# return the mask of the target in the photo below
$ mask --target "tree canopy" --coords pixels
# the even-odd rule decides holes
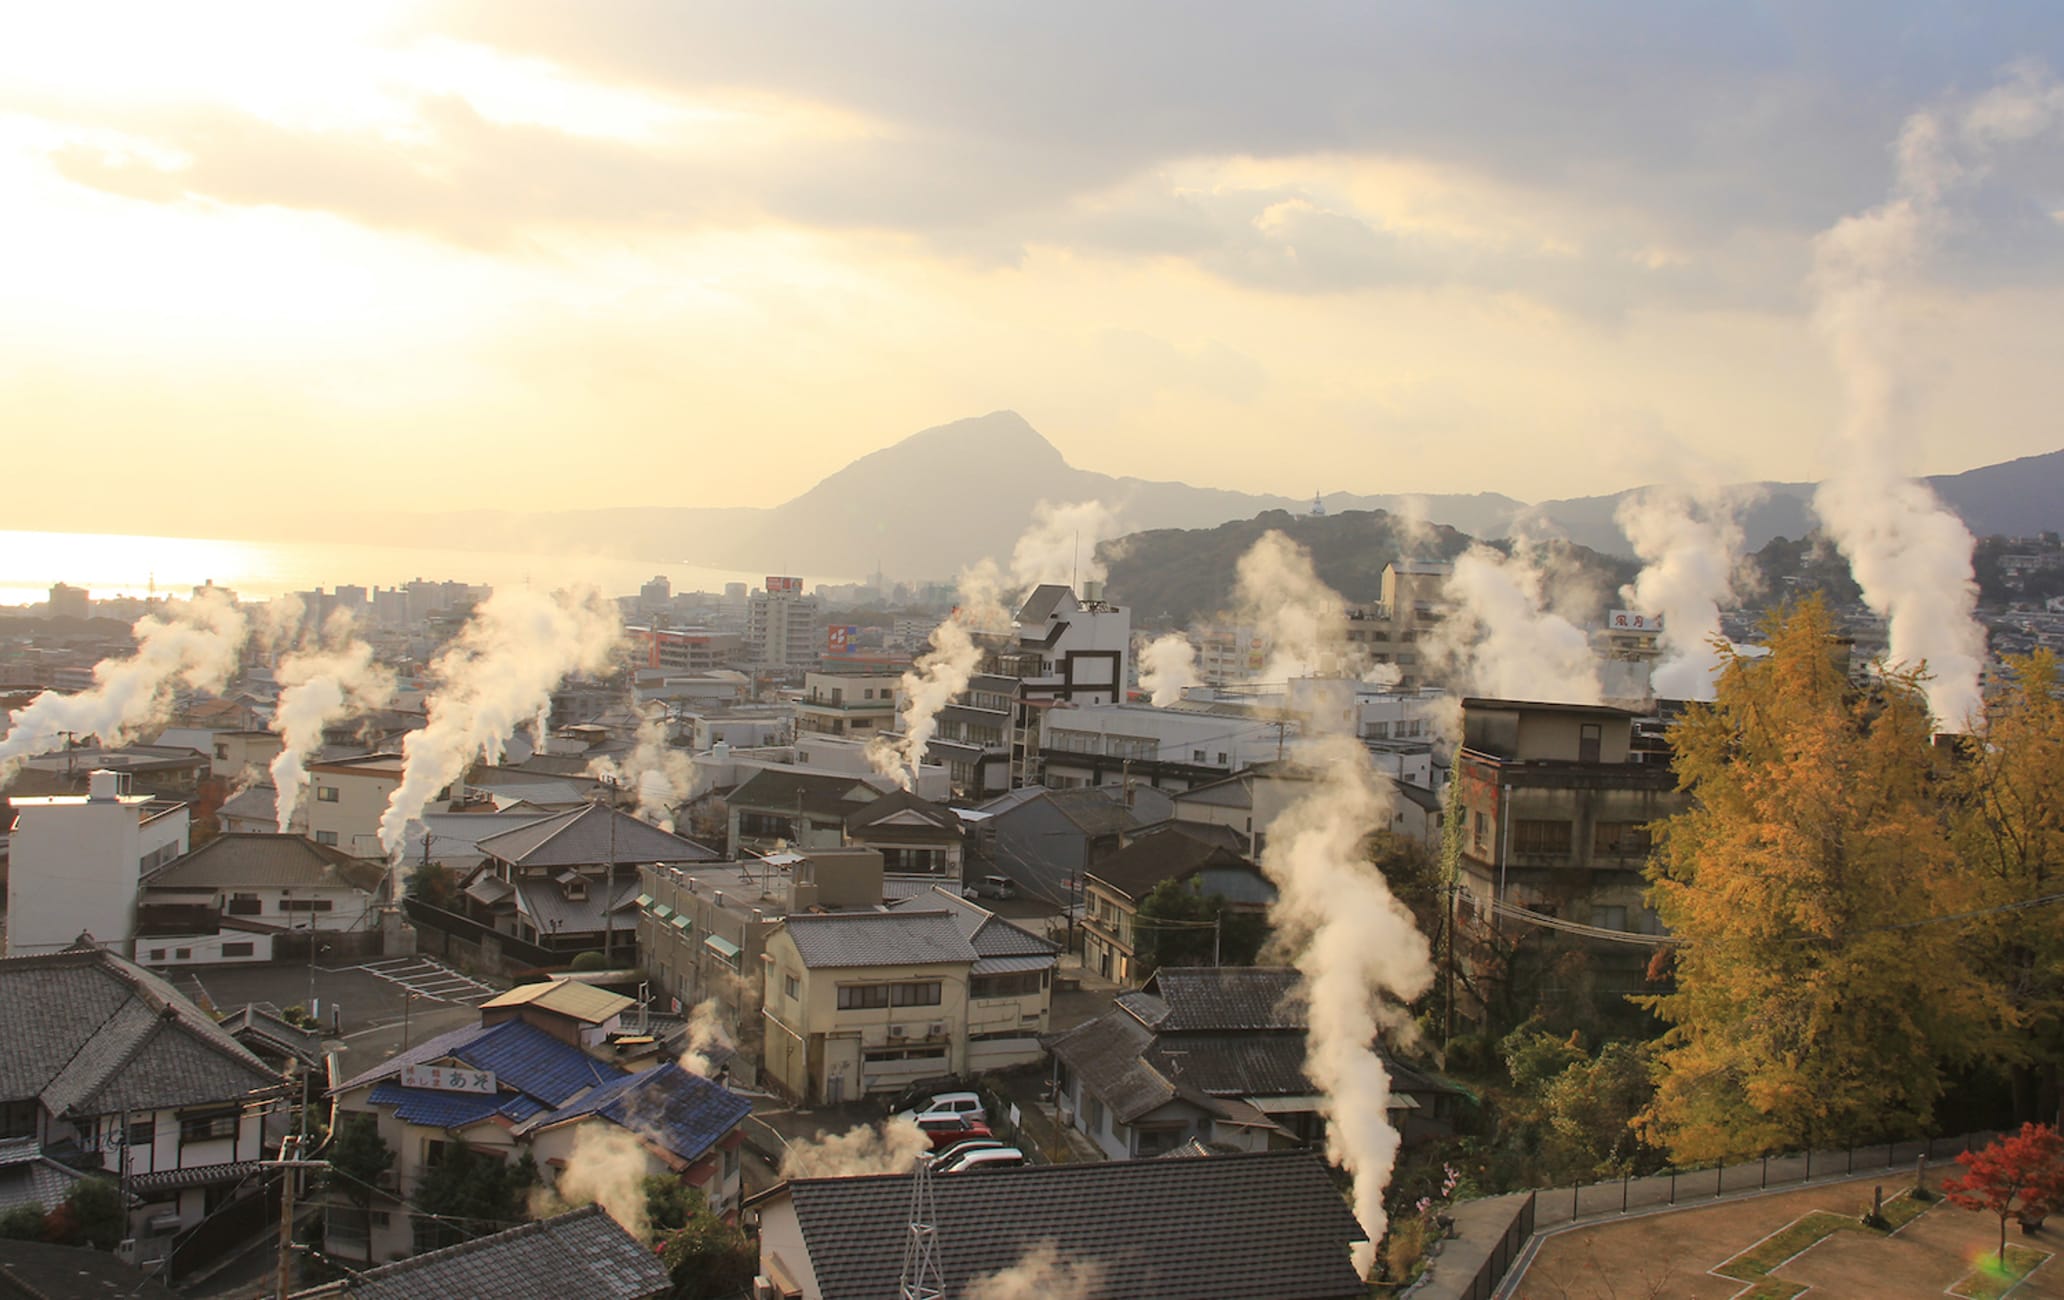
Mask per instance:
[[[1971,1054],[1970,1034],[1985,999],[1960,969],[1952,927],[1913,924],[1956,909],[1960,881],[1944,826],[1931,724],[1918,673],[1887,671],[1865,690],[1846,675],[1847,650],[1818,599],[1771,614],[1764,658],[1729,657],[1712,705],[1692,708],[1672,735],[1679,785],[1693,796],[1689,809],[1661,825],[1661,848],[1650,867],[1652,904],[1677,938],[1674,991],[1641,1001],[1669,1025],[1657,1054],[1657,1094],[1643,1118],[1645,1134],[1685,1163],[1907,1134],[1923,1129],[1943,1088],[1943,1063]]]

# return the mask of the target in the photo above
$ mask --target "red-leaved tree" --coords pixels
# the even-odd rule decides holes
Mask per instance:
[[[2009,1216],[2017,1213],[2026,1219],[2039,1219],[2064,1201],[2064,1138],[2047,1125],[2026,1123],[2018,1134],[2001,1136],[1980,1150],[1961,1153],[1957,1159],[1965,1174],[1945,1179],[1942,1189],[1948,1200],[1964,1209],[1990,1211],[1998,1217],[2000,1228],[2000,1261],[2005,1264],[2006,1226]]]

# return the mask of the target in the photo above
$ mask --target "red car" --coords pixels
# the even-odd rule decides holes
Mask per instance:
[[[993,1133],[986,1125],[959,1115],[936,1115],[919,1118],[916,1123],[929,1136],[933,1150],[938,1151],[973,1138],[991,1138]]]

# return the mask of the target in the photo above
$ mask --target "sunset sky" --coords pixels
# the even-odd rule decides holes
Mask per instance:
[[[1287,493],[1493,490],[1537,500],[1683,475],[1801,479],[1826,473],[1841,397],[1806,290],[1816,233],[1886,199],[1902,120],[2001,78],[2064,67],[2064,8],[2051,3],[1506,4],[646,4],[70,3],[18,7],[0,43],[0,372],[14,527],[118,527],[129,513],[237,499],[416,508],[778,503],[860,454],[959,416],[1014,407],[1083,468]],[[2064,446],[2064,141],[2049,135],[1990,156],[1895,294],[1911,472],[1943,472]]]

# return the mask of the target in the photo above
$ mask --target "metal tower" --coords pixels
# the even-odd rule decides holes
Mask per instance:
[[[899,1300],[945,1300],[946,1295],[938,1249],[937,1214],[929,1159],[920,1157],[912,1177],[912,1195],[907,1242],[898,1293]]]

